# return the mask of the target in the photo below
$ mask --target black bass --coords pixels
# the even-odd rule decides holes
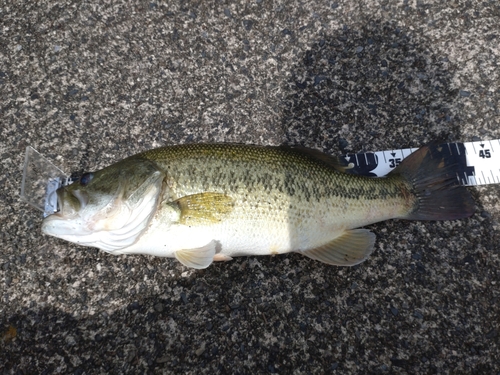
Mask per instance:
[[[85,246],[92,246],[114,254],[146,254],[175,258],[186,266],[200,269],[208,267],[213,261],[229,260],[236,256],[269,255],[296,252],[331,265],[350,266],[363,262],[374,249],[375,235],[367,229],[356,229],[376,222],[396,218],[414,220],[452,220],[468,217],[474,213],[474,203],[467,189],[458,185],[454,169],[443,157],[433,155],[432,147],[425,146],[413,153],[384,178],[371,178],[344,173],[346,167],[339,160],[316,151],[293,148],[226,144],[190,144],[155,149],[132,156],[96,172],[85,173],[77,182],[57,190],[59,211],[47,217],[42,224],[42,232]]]

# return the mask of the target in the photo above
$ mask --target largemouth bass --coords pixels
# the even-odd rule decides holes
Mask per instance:
[[[364,261],[374,249],[375,235],[367,229],[359,228],[376,222],[396,218],[414,220],[452,220],[468,217],[474,213],[474,202],[465,187],[458,186],[454,168],[445,158],[432,150],[438,146],[425,146],[413,153],[385,178],[371,178],[345,173],[346,166],[337,159],[317,151],[292,148],[226,144],[189,144],[155,149],[132,156],[96,172],[83,174],[79,180],[57,191],[60,210],[46,218],[42,225],[42,232],[85,246],[96,247],[113,254],[146,254],[175,258],[186,266],[200,269],[208,267],[214,260],[229,260],[237,256],[270,255],[297,252],[316,260],[332,265],[351,266]]]

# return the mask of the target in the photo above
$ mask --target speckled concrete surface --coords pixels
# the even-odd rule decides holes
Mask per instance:
[[[25,146],[32,145],[66,171],[93,170],[150,147],[187,142],[232,141],[261,144],[302,144],[335,154],[421,145],[431,140],[458,141],[499,138],[500,73],[500,6],[498,1],[385,0],[285,1],[237,1],[99,2],[64,1],[4,2],[0,3],[0,223],[0,368],[3,373],[60,373],[93,374],[116,373],[254,374],[259,373],[302,374],[344,373],[479,374],[500,373],[499,346],[500,314],[499,299],[500,185],[471,189],[479,207],[476,215],[466,220],[438,223],[392,221],[371,226],[377,235],[376,251],[370,260],[353,268],[330,267],[296,255],[260,258],[241,258],[200,271],[188,270],[174,261],[144,256],[115,256],[43,236],[40,232],[41,215],[18,199]]]

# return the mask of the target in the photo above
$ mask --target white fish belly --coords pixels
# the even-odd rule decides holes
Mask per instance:
[[[154,220],[148,229],[135,244],[127,248],[113,252],[117,254],[146,254],[165,257],[174,257],[175,251],[201,248],[212,241],[216,241],[216,252],[229,257],[282,254],[298,250],[305,250],[321,246],[342,234],[346,228],[335,220],[327,221],[317,217],[298,217],[294,215],[286,219],[280,215],[265,220],[253,218],[249,214],[245,219],[232,217],[220,223],[209,225],[190,226],[179,224],[168,224]]]
[[[174,257],[175,251],[200,248],[215,240],[217,253],[231,257],[253,255],[262,255],[281,254],[293,250],[288,226],[269,226],[265,229],[260,225],[253,225],[243,222],[238,225],[217,224],[208,226],[195,226],[191,227],[184,225],[176,224],[162,230],[158,226],[155,231],[151,227],[134,245],[116,252],[115,254],[135,253],[167,257]]]

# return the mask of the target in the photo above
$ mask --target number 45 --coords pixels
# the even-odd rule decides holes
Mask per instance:
[[[487,150],[480,150],[479,152],[479,156],[482,158],[489,158],[491,157],[490,150],[486,149]]]

